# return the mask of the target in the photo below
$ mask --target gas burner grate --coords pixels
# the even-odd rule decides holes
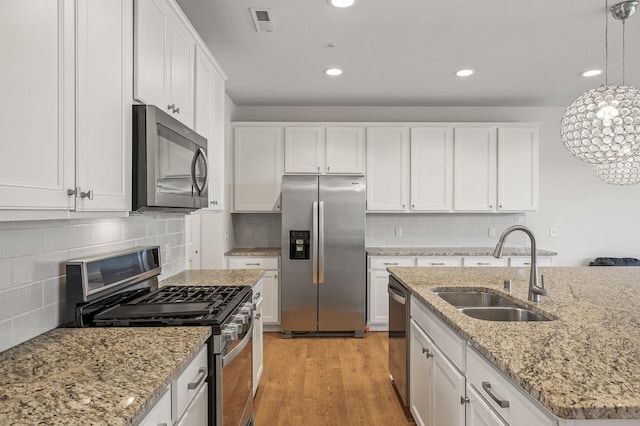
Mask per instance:
[[[242,287],[231,286],[221,287],[193,286],[169,286],[162,287],[147,296],[136,301],[138,303],[154,304],[167,303],[179,303],[210,302],[212,307],[224,307],[233,301],[242,290]]]

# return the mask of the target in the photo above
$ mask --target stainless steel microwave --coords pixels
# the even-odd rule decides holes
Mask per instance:
[[[163,111],[151,105],[133,105],[133,177],[132,210],[137,211],[153,210],[186,211],[208,207],[208,185],[209,173],[207,155],[207,143],[206,139]]]

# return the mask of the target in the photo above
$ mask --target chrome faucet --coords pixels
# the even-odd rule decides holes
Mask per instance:
[[[538,285],[537,250],[535,237],[530,229],[522,225],[514,225],[504,230],[500,237],[493,254],[494,257],[498,258],[502,257],[504,243],[508,235],[514,231],[520,230],[529,236],[531,244],[531,251],[530,274],[528,299],[529,301],[540,302],[542,295],[548,295],[548,291],[544,287],[544,279],[541,286]]]

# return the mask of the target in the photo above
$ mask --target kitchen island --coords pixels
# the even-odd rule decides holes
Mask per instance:
[[[0,353],[0,424],[86,425],[91,424],[126,425],[136,424],[159,399],[167,386],[197,354],[211,334],[210,327],[132,327],[126,328],[58,328]]]
[[[416,298],[495,366],[557,417],[563,419],[640,419],[640,293],[640,269],[631,267],[573,267],[539,268],[550,295],[543,297],[541,303],[527,302],[529,268],[415,268],[389,267],[389,272],[411,291],[411,296]],[[505,294],[536,311],[556,319],[543,322],[497,322],[474,319],[464,314],[435,294],[433,290],[453,287],[474,289],[483,288],[490,292]],[[640,420],[610,422],[615,425],[638,425]],[[502,289],[505,278],[513,281],[512,291]],[[606,421],[593,424],[610,424]]]

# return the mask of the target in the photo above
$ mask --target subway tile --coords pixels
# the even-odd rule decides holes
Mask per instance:
[[[150,236],[154,236],[163,235],[167,233],[167,228],[166,221],[164,220],[152,220],[154,221],[149,221],[147,224],[148,228],[148,232],[147,235]]]
[[[168,220],[166,226],[167,224],[167,233],[172,233],[183,232],[184,230],[184,219],[174,219],[172,220]]]
[[[123,224],[123,239],[127,240],[134,239],[138,239],[147,237],[148,228],[146,223],[141,221],[131,221]]]
[[[66,276],[59,277],[47,280],[43,282],[43,305],[49,305],[53,303],[60,303],[66,300]]]
[[[33,284],[17,288],[0,293],[0,304],[3,308],[0,311],[0,321],[8,319],[42,307],[43,296],[42,283]]]
[[[65,274],[65,267],[66,263],[69,259],[69,254],[67,250],[43,254],[16,258],[12,260],[12,277],[13,285],[24,284],[56,277]]]
[[[403,215],[399,215],[397,220],[397,224],[400,225],[416,225],[420,224],[421,218],[417,215],[409,214],[405,214]]]
[[[0,261],[0,291],[7,289],[12,286],[11,267],[11,263],[9,260]]]
[[[135,246],[137,247],[154,246],[159,245],[158,242],[158,237],[154,236],[153,237],[149,237],[136,240],[135,242]]]
[[[91,229],[89,225],[78,225],[80,226],[52,227],[43,229],[43,251],[46,252],[82,247],[91,245]]]
[[[41,253],[43,249],[43,230],[39,228],[37,229],[15,229],[0,231],[0,259],[15,257],[34,254]]]
[[[1,352],[13,346],[12,342],[12,338],[11,321],[0,322],[0,352]]]
[[[63,308],[61,304],[53,304],[25,314],[12,320],[12,344],[16,345],[57,327],[63,323]]]
[[[164,251],[166,248],[167,243],[168,245],[172,246],[174,242],[174,236],[172,235],[168,235],[164,234],[166,235],[161,235],[157,237],[157,243]]]
[[[91,239],[91,244],[95,245],[104,244],[121,241],[123,240],[123,222],[116,222],[110,221],[108,222],[103,222],[90,225]]]
[[[135,241],[120,241],[115,243],[98,245],[82,248],[77,249],[73,249],[69,251],[69,259],[72,260],[79,259],[113,253],[126,250],[132,248],[136,247]]]

